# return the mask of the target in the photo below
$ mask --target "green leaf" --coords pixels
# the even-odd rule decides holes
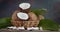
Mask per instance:
[[[40,26],[43,27],[44,30],[58,30],[59,29],[59,25],[54,21],[49,19],[43,19],[45,20],[41,20],[38,26],[39,28]]]
[[[31,11],[35,13],[37,16],[40,15],[47,13],[47,9],[31,9]]]
[[[0,29],[3,28],[7,28],[5,27],[11,26],[11,18],[1,18],[0,21]]]

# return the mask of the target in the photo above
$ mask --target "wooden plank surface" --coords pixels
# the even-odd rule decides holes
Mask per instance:
[[[46,30],[42,31],[38,30],[34,30],[30,31],[26,30],[19,30],[7,29],[0,29],[0,32],[60,32],[60,31],[52,31]]]

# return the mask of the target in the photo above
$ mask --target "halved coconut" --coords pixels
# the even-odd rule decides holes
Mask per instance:
[[[27,20],[29,17],[27,13],[19,12],[18,14],[17,12],[17,17],[23,20]]]
[[[43,29],[44,28],[40,27],[40,30],[43,31]]]
[[[31,28],[34,30],[40,30],[38,29],[40,28],[36,27]]]
[[[23,27],[18,27],[17,30],[22,29],[20,30],[25,30],[25,28]]]
[[[19,7],[24,10],[30,8],[31,4],[30,6],[30,3],[23,3],[19,4]]]
[[[13,29],[17,29],[17,27],[13,26],[9,27],[6,28]]]
[[[37,27],[31,27],[27,28],[27,30],[39,30],[39,28]]]

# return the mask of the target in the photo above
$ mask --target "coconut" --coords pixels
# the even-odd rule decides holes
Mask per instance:
[[[30,3],[23,3],[19,4],[19,7],[24,10],[30,8],[31,4],[30,6]]]
[[[27,28],[27,30],[39,30],[39,28],[37,27],[31,27]]]
[[[18,14],[17,12],[17,17],[23,20],[27,20],[29,17],[27,13],[19,12]]]

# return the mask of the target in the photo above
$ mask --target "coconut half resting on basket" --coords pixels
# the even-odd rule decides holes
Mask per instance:
[[[29,17],[27,13],[19,12],[18,14],[17,12],[17,17],[22,20],[28,20]]]

